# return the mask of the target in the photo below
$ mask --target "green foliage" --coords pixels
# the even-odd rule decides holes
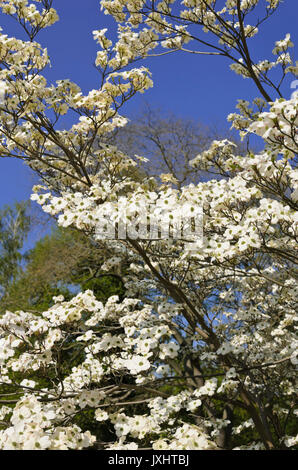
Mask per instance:
[[[5,292],[0,302],[0,311],[22,309],[33,310],[37,312],[45,310],[52,306],[52,296],[63,295],[67,301],[79,290],[92,289],[99,300],[106,301],[111,295],[119,295],[120,299],[124,298],[125,292],[121,275],[101,273],[100,268],[106,257],[111,255],[104,252],[104,248],[91,242],[85,234],[72,229],[56,228],[51,234],[46,236],[37,242],[34,247],[23,256],[23,268],[18,270],[18,274],[6,286]]]
[[[30,226],[30,218],[27,212],[29,205],[27,202],[18,202],[11,206],[5,206],[0,212],[0,287],[3,292],[7,287],[17,276],[20,270],[20,265],[22,258],[21,250],[29,230]]]

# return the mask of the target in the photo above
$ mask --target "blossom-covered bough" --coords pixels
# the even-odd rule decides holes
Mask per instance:
[[[282,98],[281,86],[286,75],[298,73],[288,49],[293,45],[289,35],[276,43],[273,52],[275,59],[254,62],[250,50],[250,42],[261,26],[278,8],[280,0],[194,0],[151,2],[140,0],[101,0],[101,8],[118,22],[118,41],[114,45],[107,37],[106,30],[93,31],[100,48],[95,62],[99,72],[99,88],[83,95],[78,85],[67,79],[49,85],[43,73],[49,63],[48,51],[35,41],[37,32],[59,20],[51,1],[6,0],[0,2],[2,13],[14,16],[28,35],[28,41],[8,37],[2,30],[0,41],[0,156],[23,159],[41,177],[43,184],[35,187],[33,198],[63,226],[72,226],[89,234],[96,242],[98,225],[107,211],[112,221],[118,218],[119,201],[125,196],[128,220],[146,203],[154,206],[156,201],[171,209],[183,200],[189,214],[199,203],[204,211],[204,242],[193,249],[181,240],[149,240],[133,238],[104,241],[115,254],[101,269],[111,273],[124,262],[130,266],[123,278],[127,296],[121,303],[115,295],[104,305],[88,290],[68,301],[56,296],[52,308],[39,314],[19,311],[3,313],[0,322],[0,427],[0,448],[5,449],[219,449],[240,448],[268,450],[290,448],[298,443],[294,433],[297,338],[295,334],[297,317],[297,131],[298,93],[287,99]],[[229,119],[242,136],[253,132],[264,139],[264,151],[238,156],[236,147],[229,141],[214,141],[209,149],[193,159],[191,165],[209,172],[210,179],[176,189],[172,178],[163,178],[163,185],[148,176],[142,183],[137,177],[143,158],[123,154],[108,142],[109,133],[127,122],[118,112],[128,99],[152,86],[149,70],[144,67],[134,68],[135,60],[178,51],[226,56],[237,73],[254,81],[261,96],[251,104],[243,100],[238,103],[239,114],[230,114]],[[72,114],[74,123],[70,129],[61,130],[58,119],[66,113]],[[88,410],[90,429],[81,429],[79,419]],[[252,430],[244,445],[237,445],[237,436],[248,429]]]

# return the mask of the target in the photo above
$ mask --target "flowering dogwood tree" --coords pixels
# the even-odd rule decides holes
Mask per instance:
[[[67,79],[49,85],[43,73],[49,62],[48,51],[34,40],[40,30],[53,24],[59,18],[50,0],[6,0],[0,2],[2,13],[15,17],[28,36],[28,42],[0,33],[0,151],[2,156],[23,159],[41,178],[44,184],[36,186],[32,197],[63,226],[73,226],[98,240],[98,225],[108,211],[111,220],[117,220],[119,203],[125,197],[127,223],[145,204],[173,209],[182,201],[189,216],[198,205],[203,207],[204,242],[191,247],[182,239],[145,239],[133,237],[104,241],[114,254],[101,268],[109,272],[124,262],[130,266],[123,279],[128,296],[121,302],[115,295],[102,305],[91,291],[81,292],[69,301],[57,296],[51,309],[37,315],[31,312],[6,312],[0,320],[1,414],[0,449],[138,449],[234,449],[235,436],[250,428],[252,438],[239,448],[253,449],[282,449],[296,446],[298,438],[292,433],[295,413],[295,389],[297,298],[297,155],[298,94],[284,100],[281,94],[281,84],[287,74],[296,74],[298,69],[290,55],[291,40],[289,34],[273,46],[274,59],[254,62],[249,44],[261,25],[278,9],[280,0],[194,0],[150,2],[142,0],[104,0],[100,2],[104,13],[113,15],[118,24],[118,40],[115,45],[108,39],[106,30],[93,31],[99,47],[95,63],[101,75],[99,88],[84,95],[76,84]],[[209,180],[176,188],[173,177],[162,176],[162,185],[150,176],[141,182],[134,176],[142,166],[142,157],[132,157],[107,144],[106,135],[127,122],[118,112],[125,102],[153,85],[149,70],[143,66],[135,69],[134,61],[177,51],[224,56],[231,61],[231,68],[245,78],[253,80],[261,96],[251,104],[243,100],[238,103],[239,113],[228,118],[241,135],[255,133],[264,139],[264,150],[257,154],[237,155],[234,144],[226,140],[218,141],[191,161],[192,168],[200,168],[210,175]],[[109,439],[101,439],[93,432],[79,428],[76,418],[91,409],[94,423],[109,430]],[[68,113],[78,117],[70,129],[61,130],[58,126],[60,117]],[[281,69],[277,79],[273,69]]]

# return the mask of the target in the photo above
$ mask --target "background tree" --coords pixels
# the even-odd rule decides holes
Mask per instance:
[[[22,203],[15,203],[15,205],[10,207],[8,206],[4,207],[0,212],[0,296],[4,294],[5,290],[17,277],[21,269],[21,263],[22,257],[21,250],[28,233],[30,225],[30,218],[28,214],[28,203],[20,202]]]
[[[139,112],[125,127],[117,129],[109,137],[109,141],[114,143],[125,153],[133,158],[136,155],[141,155],[149,160],[143,163],[142,169],[147,176],[153,176],[157,178],[162,174],[168,175],[179,188],[188,183],[197,183],[209,177],[211,169],[206,173],[202,167],[191,167],[190,163],[197,155],[206,150],[214,140],[221,140],[225,138],[235,143],[238,154],[246,154],[248,141],[241,142],[230,129],[221,129],[217,126],[208,126],[190,119],[180,118],[174,113],[164,113],[161,109],[151,107],[147,102]]]
[[[32,249],[19,256],[23,261],[22,266],[13,280],[6,286],[6,290],[1,300],[0,305],[2,312],[6,309],[13,310],[24,308],[38,312],[50,307],[53,296],[62,295],[69,300],[79,290],[92,289],[99,300],[103,301],[112,295],[118,295],[123,299],[124,289],[120,274],[101,271],[101,267],[112,255],[103,244],[95,244],[83,233],[70,228],[64,229],[58,227],[53,229],[51,234],[44,237],[38,241]]]

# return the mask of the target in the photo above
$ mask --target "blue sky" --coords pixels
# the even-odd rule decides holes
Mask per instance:
[[[182,53],[176,53],[148,60],[144,64],[149,67],[153,75],[154,88],[144,94],[133,98],[122,110],[122,114],[130,118],[137,113],[145,100],[153,106],[175,113],[181,117],[191,118],[206,124],[214,123],[225,126],[227,115],[235,110],[237,99],[252,99],[258,95],[256,88],[249,80],[245,80],[229,70],[229,62],[223,58],[208,56],[200,56]],[[37,38],[42,45],[47,47],[53,66],[46,73],[47,78],[53,82],[58,79],[69,78],[79,84],[84,92],[98,87],[100,77],[93,66],[97,48],[92,36],[92,29],[109,28],[111,38],[113,38],[116,28],[114,20],[100,11],[99,0],[59,0],[55,0],[53,5],[57,10],[61,20],[53,26],[41,32]],[[284,38],[286,33],[290,32],[293,41],[297,43],[298,0],[285,0],[278,12],[264,24],[256,38],[251,40],[253,56],[259,60],[272,58],[271,52],[275,41]],[[28,199],[34,180],[33,176],[21,161],[2,159],[0,175],[0,207],[5,204],[10,204],[17,200]],[[20,27],[6,15],[1,15],[0,24],[6,34],[24,38]],[[290,97],[290,78],[284,83],[284,96]]]

